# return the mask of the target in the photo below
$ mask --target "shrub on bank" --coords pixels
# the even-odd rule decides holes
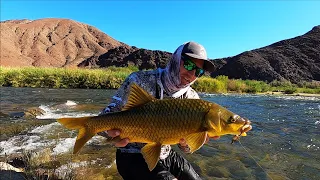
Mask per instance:
[[[201,77],[196,81],[192,87],[197,91],[201,92],[216,93],[223,93],[227,92],[226,84],[224,82],[217,80],[219,79],[215,79],[208,77]]]
[[[104,89],[118,89],[126,77],[131,73],[138,70],[138,68],[134,66],[126,67],[112,67],[100,69],[82,69],[52,68],[37,68],[33,67],[23,68],[10,68],[0,67],[0,86],[21,87],[34,87],[57,88],[81,88]],[[320,93],[320,82],[316,81],[308,82],[300,82],[297,84],[293,84],[288,81],[279,81],[275,80],[268,84],[267,82],[252,80],[230,79],[226,76],[220,76],[213,78],[207,76],[203,76],[196,81],[192,86],[195,90],[200,92],[217,93],[235,92],[242,93],[257,93],[271,91],[283,92],[289,94],[297,92],[298,93]]]
[[[55,68],[36,68],[32,67],[24,68],[6,68],[0,67],[0,86],[21,87],[34,87],[57,88],[96,88],[94,89],[109,88],[114,89],[119,88],[124,79],[132,72],[131,68],[118,68],[114,67],[103,69],[77,69]]]

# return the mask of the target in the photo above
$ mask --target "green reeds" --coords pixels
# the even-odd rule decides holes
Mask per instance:
[[[316,81],[308,82],[301,82],[297,84],[294,84],[288,81],[272,81],[271,83],[267,83],[262,81],[252,80],[230,79],[226,76],[219,76],[215,78],[205,77],[205,76],[198,79],[193,86],[195,90],[200,92],[219,93],[233,92],[240,93],[262,93],[270,91],[271,92],[282,92],[285,94],[301,93],[320,94],[320,82]]]
[[[131,73],[138,70],[138,68],[134,66],[126,67],[112,67],[100,69],[84,69],[76,68],[78,69],[56,68],[37,68],[33,67],[23,68],[14,68],[0,67],[0,86],[21,87],[34,87],[57,88],[80,88],[103,89],[118,89],[126,77]],[[302,82],[295,84],[288,81],[278,81],[276,80],[269,83],[261,81],[252,80],[230,79],[226,76],[219,76],[215,78],[205,76],[198,79],[193,86],[196,91],[212,93],[225,93],[229,92],[244,93],[261,93],[270,91],[275,92],[282,92],[287,94],[298,93],[320,94],[320,81]]]
[[[219,76],[215,78],[205,77],[201,77],[193,86],[196,90],[201,92],[220,93],[232,92],[241,93],[257,93],[266,92],[270,90],[271,86],[266,83],[262,81],[250,80],[241,80],[230,79],[229,80],[227,76]]]
[[[133,67],[125,68],[120,68],[112,67],[104,69],[77,69],[55,68],[37,68],[33,67],[23,68],[10,68],[0,67],[0,86],[21,87],[34,87],[57,88],[77,88],[110,89],[114,89],[119,88],[124,79],[132,72],[139,69]]]

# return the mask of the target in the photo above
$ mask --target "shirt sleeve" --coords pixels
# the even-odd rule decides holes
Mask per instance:
[[[183,98],[192,99],[200,99],[199,95],[198,94],[194,89],[190,87],[186,93],[185,92],[185,97]]]
[[[135,73],[133,73],[128,76],[120,87],[112,98],[110,104],[101,111],[100,115],[105,114],[111,112],[116,112],[121,111],[122,107],[126,104],[128,96],[130,89],[130,85],[137,80],[137,77]]]

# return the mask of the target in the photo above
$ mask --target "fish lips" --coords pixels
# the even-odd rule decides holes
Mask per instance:
[[[248,125],[244,125],[241,129],[242,134],[243,132],[247,132],[251,130],[252,128],[252,126],[247,124]]]
[[[243,134],[244,134],[252,129],[252,126],[250,125],[251,123],[248,119],[244,118],[243,119],[245,122],[243,126],[241,127],[240,131],[240,135]]]

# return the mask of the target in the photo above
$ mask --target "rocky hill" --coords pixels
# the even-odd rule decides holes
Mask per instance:
[[[320,81],[320,26],[316,26],[310,31],[303,35],[290,39],[280,41],[265,47],[245,52],[235,56],[221,59],[217,59],[217,71],[211,74],[213,77],[219,75],[226,75],[230,78],[240,79],[251,79],[267,81],[269,82],[273,80],[280,80],[285,79],[295,83],[302,81],[306,81],[315,80]]]
[[[171,57],[171,53],[163,51],[155,50],[140,49],[134,46],[130,47],[131,46],[120,46],[110,50],[104,54],[86,60],[79,64],[79,67],[105,67],[112,66],[125,67],[130,65],[137,66],[141,69],[155,69],[159,67],[164,68],[167,62]]]
[[[164,67],[167,61],[170,57],[171,53],[162,51],[155,51],[137,48],[118,41],[114,39],[92,26],[67,19],[46,18],[32,21],[28,20],[10,20],[1,22],[1,65],[13,67],[35,66],[40,67],[95,67],[120,66],[137,65],[141,69],[152,69],[158,67]]]
[[[1,22],[1,66],[22,67],[27,66],[50,67],[77,67],[98,68],[112,66],[123,66],[134,65],[139,66],[139,69],[153,69],[159,67],[164,67],[171,56],[171,52],[149,50],[127,45],[116,40],[92,26],[67,19],[54,19],[49,18],[31,21],[29,20],[11,20]],[[293,82],[316,80],[320,82],[320,26],[316,26],[310,31],[303,35],[290,39],[280,41],[265,47],[245,52],[235,56],[215,60],[218,69],[210,76],[226,75],[230,78],[253,79],[267,81],[287,79]]]
[[[13,20],[1,22],[1,66],[28,66],[51,67],[55,67],[76,66],[83,61],[91,57],[100,55],[113,48],[126,45],[112,38],[94,27],[74,21],[66,19],[50,19],[31,20]]]

